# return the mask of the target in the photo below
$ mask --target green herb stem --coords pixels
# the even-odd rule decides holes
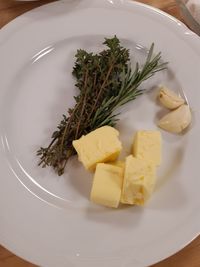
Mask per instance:
[[[145,91],[139,88],[142,82],[150,78],[157,72],[166,68],[166,63],[161,63],[161,53],[153,56],[154,47],[153,43],[150,48],[145,63],[141,68],[137,62],[133,71],[130,66],[129,50],[121,46],[119,40],[116,36],[105,40],[104,44],[108,47],[99,54],[89,53],[81,49],[77,51],[75,65],[73,70],[73,74],[77,81],[76,86],[80,92],[75,98],[76,103],[74,108],[68,110],[68,117],[64,115],[62,120],[55,131],[52,136],[52,140],[47,148],[42,147],[36,152],[40,159],[39,165],[43,167],[52,166],[58,175],[62,175],[68,160],[72,156],[76,154],[72,144],[73,140],[77,139],[95,129],[105,125],[115,126],[118,120],[118,114],[116,109],[135,99]]]

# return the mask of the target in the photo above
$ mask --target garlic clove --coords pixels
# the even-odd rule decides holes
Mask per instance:
[[[188,105],[182,105],[177,109],[173,111],[170,112],[166,115],[158,122],[158,126],[163,129],[169,132],[175,133],[179,133],[183,131],[184,129],[188,127],[191,122],[191,111]]]
[[[185,100],[178,95],[176,93],[164,86],[162,86],[159,92],[158,97],[163,106],[164,106],[169,109],[173,109],[177,108],[185,103]]]

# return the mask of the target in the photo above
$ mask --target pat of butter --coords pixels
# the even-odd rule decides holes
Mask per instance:
[[[138,158],[141,159],[143,159],[150,162],[156,166],[160,165],[161,161],[161,133],[158,131],[146,131],[142,130],[144,131],[138,131],[136,134],[135,139],[133,145],[133,155]]]
[[[127,204],[144,205],[151,195],[153,191],[156,179],[156,176],[155,165],[153,165],[147,161],[137,158],[136,158],[131,155],[126,158],[124,174],[124,178],[122,192],[121,201],[122,203]]]
[[[109,164],[99,163],[97,165],[94,177],[91,193],[91,201],[95,202],[95,203],[109,207],[117,208],[119,204],[121,196],[122,185],[123,181],[123,168]]]
[[[77,140],[73,141],[73,145],[74,147],[77,152],[79,160],[83,163],[84,167],[89,170],[94,170],[96,166],[97,163],[112,161],[116,160],[122,148],[121,142],[118,140],[119,133],[117,130],[112,127],[108,126],[104,126],[102,127],[97,129],[84,136]]]
[[[122,161],[118,160],[120,161],[110,162],[111,166],[112,165],[123,168],[123,170],[125,166],[125,162],[123,161]]]

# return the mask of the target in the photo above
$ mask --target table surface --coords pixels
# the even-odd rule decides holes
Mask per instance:
[[[178,253],[163,261],[152,266],[153,267],[200,267],[200,236],[190,244]],[[45,0],[25,2],[20,2],[9,0],[0,0],[0,28],[16,17],[22,14],[27,11],[44,4],[49,3],[54,1],[51,0]],[[0,267],[35,267],[35,265],[31,264],[16,256],[4,248],[0,246]],[[174,0],[141,0],[137,2],[145,3],[161,9],[170,14],[182,20],[181,16],[177,8]]]

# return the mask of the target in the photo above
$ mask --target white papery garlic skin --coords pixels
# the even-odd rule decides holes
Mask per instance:
[[[186,128],[190,125],[192,117],[191,112],[191,111],[188,105],[184,104],[175,110],[170,112],[162,118],[161,119],[158,123],[158,126],[163,129],[169,132],[176,133],[180,133]]]
[[[163,106],[169,109],[175,109],[179,107],[185,103],[185,100],[181,97],[171,90],[164,86],[161,87],[159,92],[158,97],[160,101]]]

